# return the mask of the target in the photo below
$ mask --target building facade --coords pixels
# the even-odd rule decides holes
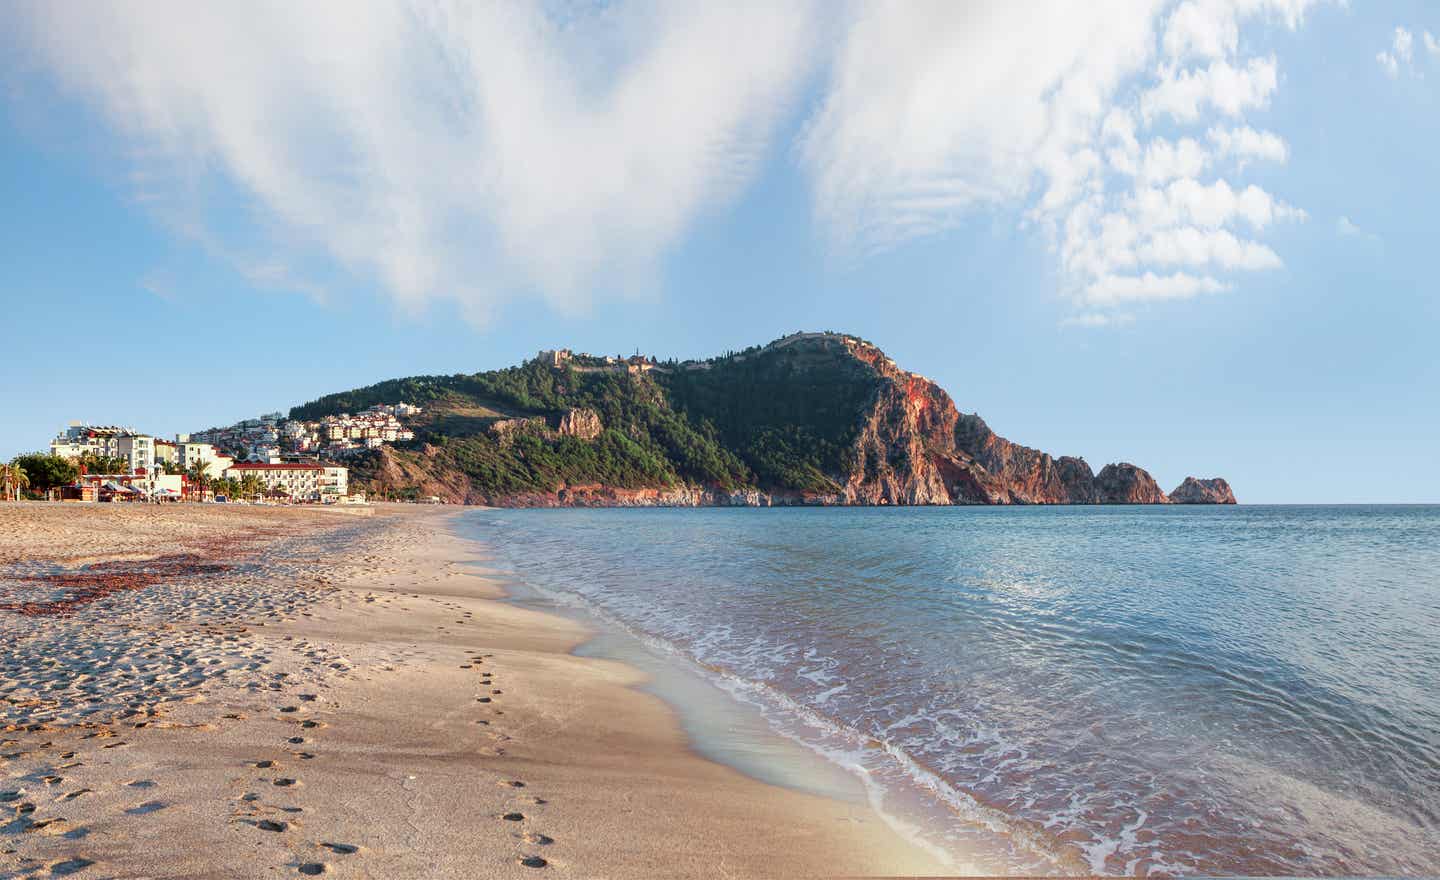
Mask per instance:
[[[234,464],[234,459],[219,452],[213,444],[181,440],[175,444],[175,462],[180,469],[187,472],[201,462],[205,462],[205,471],[211,478],[219,478],[225,475],[227,469]]]
[[[155,438],[147,435],[129,434],[117,438],[116,447],[116,457],[126,459],[129,463],[129,474],[152,474],[155,470]]]
[[[303,501],[337,501],[348,493],[348,468],[329,466],[316,461],[301,461],[280,463],[242,462],[231,465],[225,472],[226,477],[242,481],[249,474],[259,478],[267,494],[279,489],[292,500]]]

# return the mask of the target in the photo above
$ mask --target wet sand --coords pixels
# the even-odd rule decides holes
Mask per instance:
[[[454,536],[444,509],[378,506],[363,512],[183,505],[171,507],[0,505],[0,797],[0,876],[161,877],[353,876],[358,877],[777,877],[945,873],[864,806],[768,785],[695,755],[668,706],[636,688],[642,676],[627,665],[570,654],[588,633],[575,622],[504,603],[497,581],[484,576],[486,548]]]

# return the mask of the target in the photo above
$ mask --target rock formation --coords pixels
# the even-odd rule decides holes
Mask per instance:
[[[583,408],[572,408],[561,417],[557,431],[559,435],[573,437],[583,440],[593,440],[603,432],[603,426],[599,416],[594,410]]]
[[[1128,463],[1106,465],[1096,477],[1095,481],[1100,503],[1113,504],[1168,504],[1169,499],[1158,486],[1152,476],[1143,469]]]
[[[427,416],[436,427],[407,449],[379,453],[370,465],[355,461],[357,483],[396,494],[416,489],[457,501],[523,506],[1101,504],[1235,503],[1226,481],[1188,478],[1168,497],[1145,470],[1129,463],[1108,464],[1096,475],[1084,458],[1050,455],[996,434],[979,415],[960,413],[948,393],[926,377],[901,369],[876,346],[855,337],[832,333],[803,333],[709,361],[649,362],[647,371],[617,375],[611,360],[575,354],[559,365],[542,360],[509,370],[466,377],[414,377],[334,396],[333,407],[368,395],[427,394]],[[570,438],[595,447],[577,447]]]
[[[1169,496],[1170,504],[1237,504],[1236,499],[1228,482],[1221,478],[1201,479],[1189,475]]]

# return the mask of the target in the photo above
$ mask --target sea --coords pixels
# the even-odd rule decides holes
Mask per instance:
[[[644,644],[648,653],[689,669],[724,699],[762,717],[768,730],[854,779],[872,805],[900,830],[963,873],[1237,875],[1440,875],[1440,506],[1244,506],[482,510],[466,513],[464,527],[495,549],[517,590]]]

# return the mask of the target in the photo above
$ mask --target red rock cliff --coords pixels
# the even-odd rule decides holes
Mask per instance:
[[[873,400],[862,416],[862,427],[851,451],[850,475],[845,484],[843,503],[882,504],[1032,504],[1165,503],[1169,500],[1146,471],[1129,464],[1108,465],[1098,478],[1082,458],[1050,454],[1011,442],[995,433],[978,415],[960,414],[947,393],[927,378],[899,369],[875,347],[842,336],[805,341],[815,345],[844,345],[849,354],[869,365],[881,379]]]
[[[1100,503],[1119,504],[1168,504],[1169,499],[1148,472],[1130,463],[1109,464],[1101,470],[1095,481]]]
[[[1181,504],[1236,504],[1237,500],[1228,482],[1221,478],[1203,479],[1187,476],[1180,486],[1169,494],[1170,503]]]

